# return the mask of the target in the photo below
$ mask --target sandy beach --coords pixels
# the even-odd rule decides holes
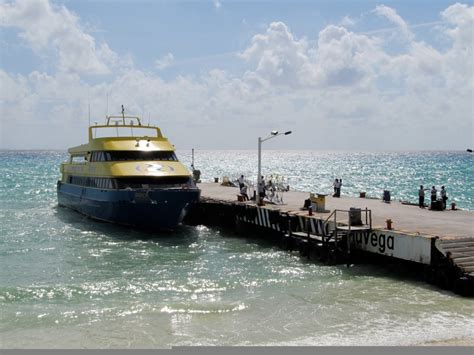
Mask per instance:
[[[474,348],[474,336],[470,337],[460,338],[446,339],[448,340],[431,341],[420,344],[422,346],[473,346]]]

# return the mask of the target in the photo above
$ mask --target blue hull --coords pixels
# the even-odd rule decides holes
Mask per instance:
[[[58,200],[59,205],[70,208],[92,218],[104,221],[146,229],[159,230],[172,230],[181,222],[186,212],[188,205],[199,201],[200,189],[157,189],[149,190],[141,189],[119,190],[111,190],[86,187],[59,182],[57,186]]]

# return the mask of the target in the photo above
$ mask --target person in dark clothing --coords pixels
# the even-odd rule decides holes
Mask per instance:
[[[436,202],[437,198],[437,191],[435,187],[436,186],[432,186],[430,194],[431,198],[431,203]]]
[[[258,185],[258,193],[260,197],[260,198],[263,202],[264,197],[265,199],[266,194],[265,181],[263,179],[263,175],[261,181]]]
[[[237,179],[237,180],[239,184],[239,188],[241,189],[245,184],[244,175],[241,175],[241,177]]]
[[[339,180],[337,179],[336,178],[333,184],[333,186],[334,192],[333,197],[335,197],[337,193],[337,187],[339,183]]]
[[[442,186],[440,192],[441,197],[442,199],[443,205],[443,209],[446,209],[446,202],[448,199],[446,191],[444,186]]]

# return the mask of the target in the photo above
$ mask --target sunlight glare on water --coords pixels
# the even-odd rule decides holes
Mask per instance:
[[[67,158],[64,152],[0,152],[3,170],[0,182],[1,220],[0,256],[3,264],[0,270],[0,335],[2,348],[160,348],[181,345],[408,345],[437,340],[474,336],[474,301],[442,291],[412,277],[410,273],[387,266],[368,265],[344,266],[328,266],[307,262],[296,254],[281,250],[252,233],[241,234],[218,228],[183,226],[171,234],[158,235],[93,221],[74,212],[57,206],[55,186],[60,162]],[[472,161],[460,153],[364,153],[351,154],[304,152],[265,152],[264,170],[289,177],[292,188],[303,190],[331,188],[332,179],[337,176],[345,179],[344,193],[355,195],[361,188],[377,196],[382,188],[389,188],[400,199],[414,199],[418,182],[448,185],[448,192],[465,208],[473,209],[472,190],[463,190],[467,183],[472,186]],[[218,176],[236,177],[241,173],[251,176],[256,164],[255,152],[209,152],[197,152],[195,166],[203,171],[203,179],[209,181]],[[186,151],[179,155],[188,166],[191,162]]]

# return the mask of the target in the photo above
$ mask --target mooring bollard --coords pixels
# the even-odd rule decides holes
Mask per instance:
[[[313,210],[311,204],[308,209],[308,215],[311,216],[313,215]]]
[[[387,219],[386,222],[386,229],[391,230],[392,228],[392,221],[391,219]]]

